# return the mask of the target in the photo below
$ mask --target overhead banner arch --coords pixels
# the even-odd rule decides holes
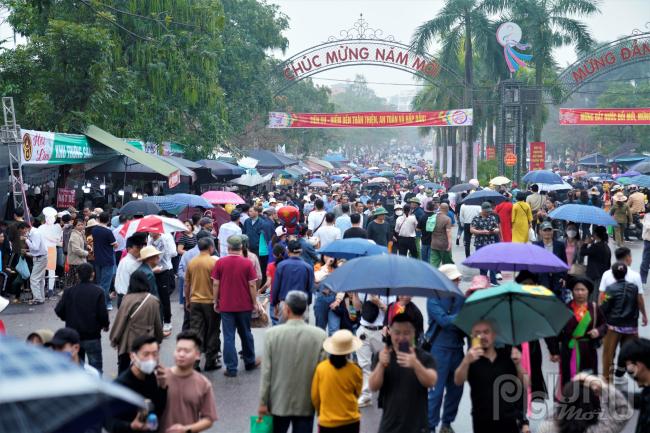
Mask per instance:
[[[344,67],[369,65],[397,69],[411,74],[436,85],[446,84],[447,90],[455,88],[459,91],[464,85],[463,78],[442,64],[434,57],[428,54],[418,54],[413,47],[397,41],[393,36],[384,36],[382,30],[370,28],[362,15],[350,29],[339,31],[339,37],[331,36],[326,42],[313,46],[294,55],[280,64],[274,71],[272,79],[274,94],[279,94],[301,80],[323,72]],[[460,102],[463,91],[449,92],[450,96]]]

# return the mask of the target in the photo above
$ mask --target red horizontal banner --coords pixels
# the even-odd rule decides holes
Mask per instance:
[[[458,110],[422,112],[361,112],[339,113],[295,113],[269,112],[269,128],[373,128],[396,127],[468,126],[473,124],[473,109],[458,109]]]
[[[614,108],[608,109],[560,108],[560,125],[650,125],[650,108]]]

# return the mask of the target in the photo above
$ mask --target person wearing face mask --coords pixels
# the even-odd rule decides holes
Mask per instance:
[[[580,250],[582,243],[578,235],[578,230],[575,224],[571,222],[567,224],[565,232],[566,236],[565,241],[565,245],[566,261],[569,266],[580,261],[579,259],[580,255]]]
[[[167,379],[166,370],[159,363],[159,345],[155,337],[147,336],[142,336],[135,339],[131,347],[130,355],[131,366],[116,378],[115,382],[139,394],[146,399],[151,401],[153,405],[153,411],[160,420],[167,404]],[[146,430],[146,414],[134,408],[120,413],[106,424],[106,429],[112,433],[129,433]]]
[[[628,374],[636,381],[639,386],[643,388],[641,392],[633,395],[631,401],[635,410],[639,410],[638,422],[635,433],[641,433],[650,431],[650,340],[643,338],[630,341],[624,345],[619,356],[625,363]]]

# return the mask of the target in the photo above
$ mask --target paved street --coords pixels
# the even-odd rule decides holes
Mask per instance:
[[[218,408],[219,420],[210,431],[227,433],[238,432],[249,432],[250,415],[255,415],[258,405],[259,371],[245,372],[242,367],[237,378],[230,379],[223,376],[223,370],[207,374],[214,386]],[[54,330],[64,325],[53,313],[54,301],[50,301],[41,306],[31,307],[24,305],[11,305],[1,315],[7,327],[8,334],[23,339],[33,330],[41,328],[49,328]],[[466,387],[457,419],[453,426],[457,432],[471,432],[469,389]],[[114,378],[117,370],[117,353],[108,345],[108,337],[104,333],[103,340],[104,368],[106,377],[110,379]],[[374,407],[363,409],[362,432],[376,432],[381,412]],[[165,366],[173,363],[173,338],[163,342],[161,361]],[[174,333],[180,330],[182,310],[177,301],[179,297],[174,293],[173,316]],[[633,251],[634,259],[633,268],[637,270],[641,260],[642,242],[636,241],[628,244]],[[264,330],[253,330],[257,354],[261,354],[264,342]],[[547,414],[551,405],[550,401],[545,405],[534,405],[535,419],[539,419]],[[550,363],[545,354],[544,371],[547,376],[557,371],[557,365]],[[463,262],[464,256],[462,247],[454,246],[454,258],[457,263]],[[463,267],[464,286],[477,271]],[[426,303],[424,299],[417,299],[416,302],[426,316]],[[650,328],[641,328],[641,336],[650,337]],[[627,427],[625,432],[634,432],[635,419]],[[547,384],[551,389],[555,384],[547,379]],[[646,296],[646,304],[650,305],[650,297]],[[533,431],[537,421],[532,420]],[[115,309],[111,314],[111,320],[115,315]],[[506,280],[511,276],[504,274]],[[613,252],[615,247],[610,243]]]

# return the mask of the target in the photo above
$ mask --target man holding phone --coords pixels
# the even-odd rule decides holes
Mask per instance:
[[[106,426],[107,430],[113,433],[128,433],[140,431],[151,431],[147,428],[146,421],[149,410],[156,414],[158,421],[162,418],[167,402],[167,372],[159,362],[159,345],[155,336],[142,336],[135,339],[130,351],[131,367],[116,378],[115,383],[122,385],[141,395],[152,403],[152,407],[144,411],[132,410],[122,412]]]
[[[434,360],[427,352],[415,347],[415,326],[413,318],[408,313],[402,313],[394,316],[389,327],[390,345],[385,346],[381,352],[373,357],[374,367],[369,379],[370,390],[380,392],[379,399],[379,404],[383,411],[379,429],[379,433],[417,433],[429,430],[427,414],[428,406],[428,389],[436,385],[437,379]]]

